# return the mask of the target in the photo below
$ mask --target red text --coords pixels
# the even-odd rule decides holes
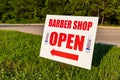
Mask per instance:
[[[49,25],[47,26],[51,27],[64,28],[71,29],[71,27],[72,21],[70,20],[66,20],[54,19],[49,19]]]
[[[74,21],[74,24],[73,29],[82,30],[87,31],[85,30],[89,31],[92,26],[92,22],[82,21]]]
[[[65,43],[66,44],[65,47],[69,49],[80,50],[78,51],[83,51],[84,40],[85,36],[83,36],[71,34],[59,33],[59,34],[56,32],[52,32],[50,35],[50,37],[49,44],[53,46],[56,46],[61,47],[65,45],[62,45],[62,43]]]

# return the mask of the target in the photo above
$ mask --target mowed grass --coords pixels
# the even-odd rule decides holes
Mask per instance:
[[[120,47],[112,46],[97,44],[95,46],[93,59],[92,68],[91,70],[87,70],[82,68],[77,67],[62,63],[39,57],[39,53],[41,42],[42,37],[37,35],[28,34],[15,31],[8,31],[0,30],[0,80],[120,80]]]

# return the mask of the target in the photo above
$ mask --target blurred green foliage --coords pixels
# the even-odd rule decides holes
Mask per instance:
[[[104,25],[120,25],[120,1],[118,0],[0,0],[0,23],[44,23],[46,15],[47,14],[65,15],[85,16],[98,16],[99,18],[99,24]]]

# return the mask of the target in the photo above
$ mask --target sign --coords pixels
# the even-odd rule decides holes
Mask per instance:
[[[46,58],[61,62],[73,65],[84,68],[89,69],[91,69],[92,58],[93,54],[94,45],[96,34],[97,27],[98,23],[98,17],[94,17],[76,16],[71,16],[53,15],[48,15],[47,14],[46,19],[44,30],[42,42],[40,53],[40,56]]]

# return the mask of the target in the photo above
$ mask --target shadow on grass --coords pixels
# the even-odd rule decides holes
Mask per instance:
[[[103,57],[104,56],[108,53],[108,51],[114,46],[112,45],[102,44],[98,43],[100,44],[95,44],[95,46],[93,56],[92,66],[95,66],[96,67],[100,65],[101,60]]]

